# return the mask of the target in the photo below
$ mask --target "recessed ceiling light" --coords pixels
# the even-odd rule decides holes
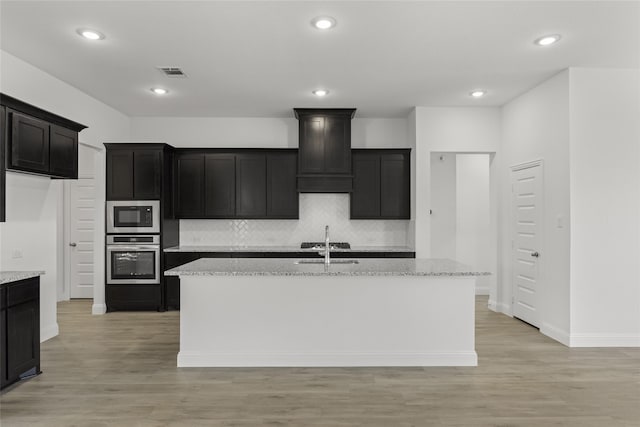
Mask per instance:
[[[98,31],[90,29],[84,28],[79,28],[78,30],[77,28],[77,33],[83,37],[90,40],[101,40],[105,39],[105,35]]]
[[[316,28],[321,30],[325,30],[330,29],[336,26],[336,21],[334,18],[327,16],[321,16],[314,18],[311,22],[311,24]]]
[[[329,92],[328,90],[324,89],[317,89],[319,90],[314,90],[312,93],[317,96],[319,97],[323,97],[327,95]]]
[[[168,90],[163,88],[152,88],[150,89],[154,94],[159,95],[164,95],[168,93]]]
[[[552,35],[547,35],[539,38],[534,41],[535,44],[541,46],[548,46],[553,44],[557,42],[562,38],[559,34],[554,34]]]
[[[470,96],[474,98],[481,98],[485,96],[487,92],[488,91],[482,90],[475,90],[471,92],[470,91]]]

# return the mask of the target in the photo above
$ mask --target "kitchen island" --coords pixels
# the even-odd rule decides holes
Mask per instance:
[[[488,274],[474,271],[452,260],[404,259],[361,259],[352,265],[342,260],[333,260],[329,266],[314,260],[248,258],[228,259],[201,259],[167,271],[166,275],[179,275],[181,280],[180,345],[177,361],[178,367],[318,366],[477,366],[475,347],[475,276]]]

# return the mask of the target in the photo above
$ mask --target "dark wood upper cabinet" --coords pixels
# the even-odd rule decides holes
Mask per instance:
[[[262,218],[266,217],[266,208],[267,204],[266,195],[266,158],[265,154],[241,154],[236,156],[236,216],[243,218]]]
[[[297,108],[293,110],[299,123],[298,178],[298,190],[302,192],[350,192],[352,188],[351,151],[351,120],[355,113],[355,109],[315,109]]]
[[[410,219],[410,150],[385,150],[370,150],[361,149],[353,151],[354,186],[350,201],[351,219]]]
[[[6,219],[6,183],[5,160],[5,149],[6,127],[6,109],[4,106],[0,106],[0,222],[4,222]]]
[[[0,93],[0,103],[3,107],[3,133],[5,146],[3,153],[6,157],[3,163],[8,170],[44,175],[57,178],[77,179],[78,167],[78,134],[85,126]]]
[[[133,187],[133,150],[112,150],[107,147],[106,160],[106,200],[131,200],[134,198]]]
[[[11,126],[9,142],[10,147],[8,164],[10,168],[27,172],[44,173],[49,173],[49,142],[50,136],[49,131],[50,126],[47,122],[10,110],[8,115]]]
[[[353,156],[353,190],[350,200],[350,206],[351,218],[380,218],[380,154],[376,152],[373,153],[365,151],[354,151]]]
[[[54,125],[50,125],[50,132],[49,173],[53,175],[69,178],[77,179],[78,173],[78,133],[69,129]]]
[[[210,218],[231,218],[235,216],[236,210],[236,157],[232,154],[205,154],[204,194],[205,206],[204,216]]]
[[[138,200],[153,199],[160,199],[162,191],[162,172],[163,168],[162,155],[162,150],[156,149],[150,150],[135,150],[133,153],[133,190],[134,198]]]
[[[176,154],[175,209],[177,218],[222,218],[285,219],[298,217],[298,195],[296,190],[297,150],[279,150],[241,149],[232,151],[222,150],[213,150],[183,149]]]
[[[267,178],[266,182],[267,186],[267,217],[297,219],[299,216],[299,195],[296,185],[297,163],[297,153],[294,151],[285,151],[275,154],[267,154],[267,167],[266,174]]]
[[[380,197],[381,201],[380,210],[380,217],[387,218],[410,219],[410,154],[408,153],[390,153],[381,155],[380,168]]]
[[[205,154],[181,154],[176,156],[176,178],[175,197],[176,203],[175,210],[177,218],[203,218],[205,202],[204,193],[205,161]]]
[[[165,144],[131,144],[125,143],[119,144],[106,143],[107,148],[106,193],[107,200],[160,200],[163,196],[163,177],[165,166],[171,166],[171,162],[165,162],[165,157],[171,157],[167,152],[171,147]]]

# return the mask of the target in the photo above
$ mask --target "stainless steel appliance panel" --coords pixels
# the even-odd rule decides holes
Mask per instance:
[[[160,202],[157,199],[148,201],[106,201],[106,233],[160,233]]]

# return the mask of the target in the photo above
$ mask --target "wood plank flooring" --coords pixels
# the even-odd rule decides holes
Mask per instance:
[[[93,427],[132,426],[375,426],[490,426],[499,427],[578,426],[583,427],[640,426],[640,349],[569,349],[544,336],[528,325],[488,310],[486,297],[477,297],[477,348],[480,366],[471,368],[276,368],[227,369],[217,368],[175,368],[178,347],[179,312],[112,313],[102,316],[91,316],[89,301],[64,302],[58,305],[60,335],[42,344],[42,375],[17,385],[0,396],[0,423],[1,427],[24,426],[89,426]]]

